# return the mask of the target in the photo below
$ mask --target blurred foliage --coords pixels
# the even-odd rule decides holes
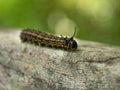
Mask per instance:
[[[33,28],[42,30],[53,33],[60,34],[72,36],[72,35],[74,31],[74,27],[77,27],[77,30],[76,37],[81,39],[88,40],[97,41],[116,45],[120,45],[120,1],[118,0],[0,0],[0,28]]]

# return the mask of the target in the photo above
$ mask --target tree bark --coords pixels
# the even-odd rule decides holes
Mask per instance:
[[[120,47],[103,44],[94,42],[79,40],[77,40],[78,44],[78,49],[75,51],[70,51],[58,49],[39,46],[34,45],[26,43],[22,43],[19,36],[21,31],[22,30],[0,30],[0,90],[120,90]]]

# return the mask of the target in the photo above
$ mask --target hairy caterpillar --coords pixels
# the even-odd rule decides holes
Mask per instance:
[[[73,36],[69,38],[65,37],[64,38],[61,34],[61,37],[52,35],[51,34],[43,33],[43,32],[31,29],[26,29],[22,31],[20,37],[23,43],[24,42],[29,42],[36,45],[39,45],[51,47],[55,47],[64,49],[68,50],[71,49],[69,50],[77,49],[77,43],[73,38],[76,32],[76,27],[73,35]]]

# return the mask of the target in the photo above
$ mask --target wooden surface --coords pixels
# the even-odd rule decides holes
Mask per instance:
[[[22,43],[19,37],[21,31],[19,30],[0,30],[0,90],[120,90],[120,47],[117,47],[99,43],[87,41],[77,40],[79,46],[77,50],[73,52],[71,51],[66,51],[58,49],[37,46],[25,43]]]

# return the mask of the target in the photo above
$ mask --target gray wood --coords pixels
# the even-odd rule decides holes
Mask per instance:
[[[0,30],[0,90],[120,90],[120,47],[103,44],[94,42],[79,40],[77,40],[79,46],[77,50],[73,52],[71,51],[66,51],[58,49],[37,46],[21,42],[19,36],[21,31],[19,30]]]

